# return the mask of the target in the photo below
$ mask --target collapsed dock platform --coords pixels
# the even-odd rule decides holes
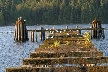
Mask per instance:
[[[63,31],[61,32],[55,32],[49,36],[46,40],[44,40],[43,44],[40,44],[39,48],[36,48],[35,51],[30,53],[30,58],[24,58],[22,61],[22,66],[21,66],[18,68],[6,68],[6,72],[108,72],[108,58],[107,56],[103,56],[103,52],[99,51],[98,50],[90,40],[90,34],[87,32],[82,35],[76,31]]]

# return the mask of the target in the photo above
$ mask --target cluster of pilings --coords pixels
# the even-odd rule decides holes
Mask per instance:
[[[92,27],[90,28],[79,28],[77,25],[75,29],[69,29],[67,25],[65,29],[54,29],[54,27],[51,29],[49,29],[47,30],[42,27],[38,30],[34,29],[36,30],[28,30],[26,29],[26,20],[23,20],[22,17],[19,17],[17,21],[16,22],[15,28],[14,39],[16,41],[27,41],[29,39],[28,36],[28,31],[30,32],[30,35],[31,39],[30,37],[31,42],[34,42],[36,40],[37,43],[38,35],[37,35],[39,31],[40,33],[40,37],[39,37],[41,41],[44,41],[46,36],[45,33],[45,32],[54,33],[57,31],[60,32],[66,31],[65,32],[69,31],[73,32],[71,31],[76,31],[76,35],[77,33],[78,35],[82,33],[80,32],[83,30],[91,30],[91,39],[94,39],[92,38],[97,39],[103,38],[104,40],[105,37],[104,32],[104,28],[101,27],[101,21],[99,21],[99,20],[95,18],[92,22]]]
[[[19,17],[17,21],[16,22],[15,26],[14,39],[16,41],[27,41],[28,39],[28,32],[26,28],[26,20],[23,20],[22,17]]]
[[[46,39],[46,36],[47,35],[46,32],[50,34],[56,34],[56,33],[61,33],[62,34],[63,32],[67,32],[68,33],[68,32],[74,32],[76,34],[75,36],[77,37],[78,36],[81,35],[81,32],[82,30],[91,30],[91,39],[95,38],[96,40],[97,38],[100,39],[100,38],[103,38],[104,39],[105,36],[104,36],[104,28],[78,28],[78,26],[77,25],[75,29],[68,29],[68,28],[65,29],[45,29],[42,27],[38,30],[35,29],[35,30],[27,30],[28,32],[30,32],[30,40],[31,42],[38,42],[38,40],[40,38],[40,41],[44,41]],[[16,40],[17,41],[17,39],[18,39],[18,41],[22,41],[22,39],[21,38],[19,39],[20,36],[19,35],[21,35],[20,33],[17,37],[15,35],[14,40]],[[69,34],[70,38],[73,36],[74,36],[74,34],[70,36]],[[101,35],[99,31],[101,31]],[[38,34],[40,34],[39,36]],[[16,32],[15,32],[16,35]],[[17,28],[15,27],[15,28]],[[76,36],[76,35],[78,35]],[[66,26],[67,27],[67,26]],[[27,35],[28,36],[28,35]],[[18,38],[17,37],[18,37]],[[28,40],[28,39],[27,40]],[[70,39],[71,40],[71,39]],[[24,41],[25,41],[25,40]]]
[[[104,39],[105,38],[104,31],[105,30],[92,30],[92,36],[91,34],[92,37],[90,38],[97,38],[95,39],[103,38]],[[92,21],[92,28],[102,28],[101,23],[101,21],[96,18]]]
[[[31,42],[34,42],[36,40],[37,43],[38,41],[37,42],[38,39],[38,35],[37,35],[39,31],[40,33],[40,40],[43,41],[45,40],[45,31],[43,27],[42,28],[41,26],[40,31],[34,30],[30,30],[30,32]],[[36,38],[36,39],[35,40],[35,38]]]

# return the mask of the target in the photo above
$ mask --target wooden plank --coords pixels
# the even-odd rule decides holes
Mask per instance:
[[[74,28],[76,29],[54,29],[56,30],[52,29],[48,29],[44,30],[46,29],[42,30],[27,30],[30,31],[38,32],[47,31],[54,31],[59,30],[57,31],[62,31],[67,30],[65,31],[76,30],[104,30],[104,28],[76,28],[78,29]]]
[[[51,63],[51,61],[56,62],[62,61],[63,64],[68,64],[68,59],[71,59],[72,63],[71,61],[71,64],[78,64],[83,63],[83,61],[87,64],[94,64],[101,63],[99,64],[104,63],[108,63],[107,61],[108,57],[92,57],[94,58],[90,57],[63,57],[59,58],[24,58],[23,61],[24,66],[25,65],[32,64],[30,65],[35,64],[41,64],[39,65],[44,64]]]
[[[100,52],[94,51],[95,52],[87,51],[76,51],[74,52],[70,52],[69,56],[76,57],[97,57],[101,56],[102,57],[103,56],[103,52],[99,51]],[[56,57],[57,53],[58,52],[50,52],[52,51],[47,52],[43,51],[45,52],[31,52],[30,54],[30,58],[36,58],[38,57],[43,58],[41,57],[46,58],[51,58]],[[68,54],[65,52],[59,52],[58,55],[59,53],[59,57],[68,57]]]
[[[81,71],[85,69],[84,68],[88,71],[86,72],[108,72],[108,66],[93,66],[85,67],[87,66],[83,67],[84,66],[80,67],[76,66],[68,67],[64,66],[66,67],[31,67],[33,68],[29,67],[25,67],[15,68],[8,68],[7,67],[6,72],[50,72],[48,71],[55,72],[83,72]],[[86,71],[82,71],[84,72]]]

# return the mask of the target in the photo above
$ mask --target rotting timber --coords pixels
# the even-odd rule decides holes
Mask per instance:
[[[46,40],[45,39],[43,44],[40,44],[39,48],[36,48],[35,51],[30,53],[30,58],[24,58],[22,62],[22,66],[18,68],[8,68],[7,67],[6,72],[108,72],[108,65],[107,67],[108,61],[108,57],[104,57],[103,54],[103,52],[99,51],[98,50],[90,40],[90,34],[87,32],[83,34],[85,35],[81,35],[79,31],[63,31],[61,32],[54,32],[53,34],[49,35],[49,36]]]
[[[104,39],[105,38],[104,31],[105,30],[92,30],[92,35],[91,33],[92,37],[90,38],[94,38],[98,39],[102,37]],[[92,28],[102,28],[101,23],[101,21],[96,18],[92,21]]]
[[[26,28],[26,24],[25,26],[26,22],[26,20],[23,20],[22,17],[19,17],[17,21],[16,22],[15,26],[14,39],[16,41],[22,41],[23,42],[28,40],[28,32]]]
[[[89,28],[79,28],[77,25],[76,28],[72,29],[74,28],[70,29],[69,29],[67,25],[66,28],[67,29],[53,29],[55,28],[51,29],[44,29],[42,26],[41,29],[37,30],[39,29],[29,30],[27,30],[26,27],[26,21],[21,18],[23,17],[19,17],[17,21],[16,20],[14,35],[14,40],[19,42],[23,42],[28,40],[29,39],[28,36],[28,32],[30,32],[30,37],[32,38],[30,38],[33,43],[36,39],[36,42],[39,42],[37,41],[38,39],[38,35],[36,34],[39,34],[38,32],[40,32],[40,38],[41,41],[44,41],[46,36],[46,34],[44,33],[49,32],[53,32],[60,31],[58,32],[65,31],[74,31],[78,30],[81,35],[81,31],[84,30],[90,30],[91,31],[91,35],[90,33],[91,36],[91,39],[95,38],[96,39],[104,38],[103,39],[105,38],[104,32],[104,28],[101,27],[101,21],[99,21],[99,20],[95,18],[96,19],[92,21],[92,26]]]

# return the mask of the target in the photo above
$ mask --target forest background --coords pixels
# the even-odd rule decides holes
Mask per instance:
[[[92,22],[92,21],[95,17],[102,21],[103,24],[108,23],[108,0],[0,0],[0,25],[12,25],[16,22],[17,18],[21,16],[22,18],[23,16],[23,19],[27,20],[27,25],[45,24],[78,24],[78,23],[82,24],[87,23],[87,24]]]

